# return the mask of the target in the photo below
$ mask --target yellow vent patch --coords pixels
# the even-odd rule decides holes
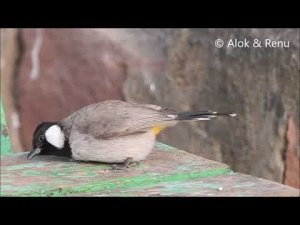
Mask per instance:
[[[158,135],[164,128],[165,130],[165,126],[160,125],[156,125],[158,126],[153,126],[155,127],[151,128],[151,131],[153,135]]]

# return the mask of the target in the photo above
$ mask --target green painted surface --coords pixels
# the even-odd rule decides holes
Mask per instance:
[[[173,147],[166,144],[160,142],[156,142],[154,147],[164,151],[173,151],[177,149]]]
[[[299,196],[300,192],[296,189],[274,182],[254,177],[248,175],[231,172],[214,176],[201,177],[193,179],[163,182],[141,188],[130,188],[118,190],[87,195],[88,196],[124,196],[128,197],[137,196],[145,196],[145,192],[149,196],[237,196],[235,197],[241,196],[245,197],[248,196]],[[74,194],[70,196],[79,196]]]
[[[22,164],[13,165],[5,167],[4,171],[9,171],[24,170],[28,168],[42,168],[48,165],[50,165],[53,163],[37,162],[36,163],[32,163]]]
[[[119,178],[110,180],[102,181],[95,181],[82,185],[74,187],[60,188],[54,188],[53,186],[37,185],[30,185],[26,186],[21,189],[15,191],[12,195],[13,196],[64,196],[73,194],[98,193],[102,191],[106,191],[106,192],[119,190],[123,190],[135,188],[141,189],[155,185],[164,183],[168,182],[189,180],[199,178],[203,178],[207,177],[223,175],[232,171],[227,168],[221,168],[219,169],[211,170],[195,172],[179,174],[165,174],[167,175],[159,174],[154,175],[152,174],[148,174],[127,178]]]
[[[119,171],[112,171],[109,164],[82,162],[74,162],[66,158],[45,156],[39,156],[30,161],[26,160],[27,153],[8,155],[1,158],[1,196],[51,196],[55,197],[72,196],[278,196],[294,196],[298,194],[297,190],[277,183],[241,174],[234,173],[229,169],[227,165],[206,159],[200,157],[162,144],[157,144],[156,149],[150,154],[146,160],[125,170]]]
[[[113,171],[109,164],[70,161],[69,159],[60,157],[38,156],[30,161],[26,160],[27,153],[8,155],[1,158],[1,196],[60,196],[83,195],[108,195],[114,192],[123,193],[127,190],[137,190],[141,191],[156,185],[164,185],[171,182],[179,181],[183,182],[200,178],[223,175],[231,172],[228,166],[224,164],[208,160],[163,144],[157,143],[152,153],[148,156],[146,160],[132,166],[126,170],[118,171]],[[147,192],[143,193],[147,196]]]
[[[108,165],[104,165],[90,166],[84,166],[78,167],[78,164],[74,163],[72,164],[68,164],[68,167],[63,168],[57,167],[59,168],[54,168],[49,171],[37,170],[33,170],[31,169],[35,169],[31,167],[30,166],[31,170],[28,170],[22,171],[22,175],[25,176],[42,176],[61,177],[68,176],[68,178],[92,177],[96,177],[98,175],[97,171],[109,168],[109,166]],[[74,174],[75,171],[79,171],[75,173]]]
[[[1,131],[0,137],[1,135],[1,147],[0,151],[1,155],[5,155],[11,153],[11,146],[10,139],[7,132],[7,126],[6,122],[5,115],[2,103],[2,99],[0,99],[0,110],[1,124],[0,133]]]

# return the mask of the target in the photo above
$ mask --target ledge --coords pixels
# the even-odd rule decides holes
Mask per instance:
[[[158,142],[153,151],[146,160],[137,165],[121,171],[110,170],[110,165],[99,163],[75,162],[65,158],[50,156],[38,156],[30,161],[26,159],[27,153],[13,154],[1,157],[1,196],[299,196],[299,190],[274,182],[231,171],[227,165],[200,157]]]

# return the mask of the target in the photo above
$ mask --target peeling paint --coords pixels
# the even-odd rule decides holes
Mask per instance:
[[[40,65],[39,60],[39,54],[42,43],[42,31],[41,29],[37,29],[32,49],[31,50],[31,59],[32,67],[30,73],[30,78],[31,80],[35,80],[38,78],[39,74],[39,69]]]
[[[11,116],[11,122],[13,129],[14,129],[18,130],[20,128],[20,124],[19,115],[16,111],[14,111]]]
[[[119,171],[110,170],[111,165],[99,163],[79,162],[70,162],[61,157],[52,157],[48,156],[38,157],[33,161],[29,163],[26,157],[27,153],[10,155],[1,158],[1,196],[115,196],[184,196],[251,195],[274,195],[278,194],[287,195],[293,195],[295,190],[280,184],[252,177],[248,175],[234,174],[227,165],[202,158],[171,147],[158,143],[155,150],[149,155],[149,159],[142,162],[137,166],[132,166],[127,169]],[[218,189],[223,186],[222,192]]]
[[[28,168],[42,168],[48,165],[50,165],[53,163],[40,162],[37,162],[33,163],[19,164],[15,165],[7,166],[3,168],[2,167],[3,171],[7,170],[5,171],[9,171],[22,170]]]
[[[14,195],[31,196],[62,196],[79,193],[92,193],[104,191],[109,191],[122,190],[132,188],[141,188],[165,182],[184,180],[187,180],[212,176],[222,175],[227,173],[231,171],[230,169],[226,168],[219,169],[203,171],[187,173],[177,174],[168,174],[155,176],[147,174],[134,177],[126,178],[121,178],[113,179],[105,181],[96,181],[81,185],[80,186],[63,188],[58,191],[55,187],[54,189],[43,186],[41,190],[40,186],[35,186],[35,188],[29,190],[28,188],[19,191],[12,194]]]
[[[154,148],[158,148],[159,150],[166,151],[172,151],[177,150],[177,149],[171,146],[164,144],[160,142],[156,142]]]
[[[5,155],[10,153],[11,152],[11,148],[10,137],[8,136],[7,127],[4,110],[3,107],[2,103],[2,99],[1,98],[0,105],[1,109],[0,115],[1,123],[0,132],[1,130],[0,137],[0,145],[1,143],[0,150],[1,155]]]

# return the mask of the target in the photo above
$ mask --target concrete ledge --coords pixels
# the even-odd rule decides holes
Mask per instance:
[[[182,151],[161,143],[157,143],[154,150],[149,156],[147,160],[137,165],[121,171],[114,171],[110,169],[110,165],[98,163],[74,162],[62,157],[46,156],[38,156],[30,161],[26,160],[27,153],[14,154],[1,157],[1,196],[299,196],[299,190],[274,182],[242,174],[235,173],[225,164],[213,161]]]

